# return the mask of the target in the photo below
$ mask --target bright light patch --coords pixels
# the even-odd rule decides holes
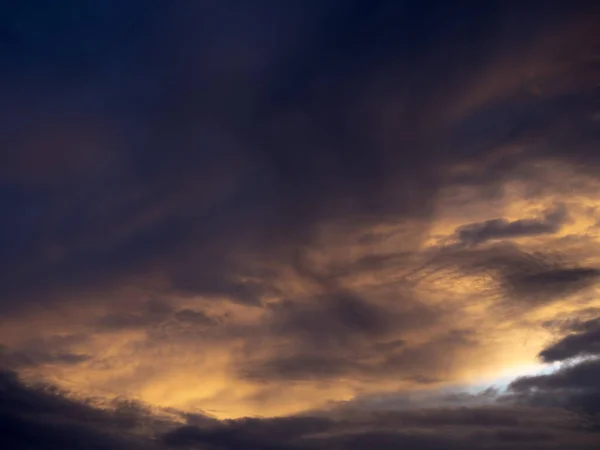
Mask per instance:
[[[500,371],[497,375],[483,379],[468,388],[468,392],[480,392],[481,390],[492,386],[496,388],[503,389],[507,387],[514,379],[521,377],[542,375],[552,373],[560,367],[560,364],[556,363],[545,364],[539,363],[534,363],[532,364],[521,364],[509,367]]]

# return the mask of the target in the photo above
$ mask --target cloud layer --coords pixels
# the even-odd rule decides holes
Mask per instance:
[[[154,4],[132,0],[121,2],[62,2],[51,7],[7,4],[0,22],[6,34],[0,78],[1,141],[0,162],[0,296],[1,432],[15,448],[351,449],[356,448],[594,448],[598,429],[600,230],[598,159],[599,115],[598,8],[588,2],[521,2],[365,1],[241,2],[207,1]]]

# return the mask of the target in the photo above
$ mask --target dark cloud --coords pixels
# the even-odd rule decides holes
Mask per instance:
[[[0,361],[3,367],[20,368],[33,367],[50,364],[63,365],[76,365],[87,361],[91,359],[90,355],[78,352],[73,348],[78,344],[84,343],[88,340],[88,336],[84,335],[54,335],[46,338],[40,338],[34,337],[23,343],[17,348],[11,348],[7,346],[0,347]]]
[[[273,351],[264,359],[251,359],[242,366],[242,375],[254,379],[296,381],[306,379],[332,378],[350,375],[361,378],[394,371],[399,378],[410,378],[424,382],[434,378],[413,372],[417,370],[432,370],[438,357],[445,360],[440,353],[433,356],[435,340],[447,351],[466,345],[468,333],[454,332],[440,339],[434,337],[430,342],[417,346],[410,346],[400,337],[407,333],[430,326],[440,319],[443,312],[422,304],[407,290],[402,290],[395,286],[392,292],[383,296],[364,297],[343,286],[334,270],[334,274],[316,269],[301,257],[297,257],[294,262],[297,273],[311,284],[319,288],[318,293],[308,298],[299,298],[281,301],[271,306],[266,326],[269,332],[265,341],[260,341],[260,347],[268,346]],[[251,344],[247,348],[252,349],[257,344]]]
[[[527,251],[514,243],[503,243],[480,249],[443,249],[435,254],[427,263],[414,272],[409,274],[408,278],[417,282],[428,281],[459,281],[465,277],[479,278],[484,282],[494,286],[481,292],[495,299],[498,305],[505,306],[535,307],[549,304],[594,286],[598,279],[599,272],[597,268],[578,264],[570,260],[569,255],[563,255],[559,252],[539,251]]]
[[[575,325],[576,332],[569,334],[540,352],[539,357],[545,362],[565,362],[555,371],[548,374],[516,379],[509,386],[509,391],[518,399],[534,405],[551,406],[559,406],[590,414],[600,413],[600,365],[598,339],[598,320],[594,319]]]
[[[207,4],[172,7],[143,7],[144,13],[117,13],[113,4],[51,11],[10,7],[3,19],[10,31],[8,72],[19,77],[3,76],[3,86],[14,92],[8,105],[17,105],[3,134],[11,163],[3,182],[2,264],[12,268],[1,277],[3,310],[16,310],[39,296],[62,299],[112,287],[150,274],[166,277],[177,291],[228,296],[244,303],[258,304],[265,287],[242,282],[251,261],[277,260],[284,264],[290,247],[308,245],[318,224],[350,217],[369,224],[392,216],[422,218],[425,231],[433,210],[433,201],[448,167],[476,159],[489,148],[475,145],[481,138],[468,133],[455,137],[452,121],[459,120],[461,129],[483,129],[472,117],[452,118],[457,103],[507,46],[520,54],[560,18],[569,17],[582,7],[554,4],[532,15],[524,8],[502,4],[452,7],[434,1],[427,7],[415,2],[345,2],[328,1],[274,8],[268,1],[252,6]],[[551,112],[535,121],[535,129],[551,127],[559,101],[551,108],[536,105],[553,101],[551,95],[540,100],[514,101],[502,112],[494,101],[485,104],[498,135],[489,146],[513,140],[513,127],[527,128],[528,107]],[[491,223],[479,233],[517,233],[540,228],[528,223]],[[568,159],[573,151],[550,146],[547,151]],[[132,0],[126,10],[137,11],[141,4]],[[470,39],[464,39],[459,29],[470,29]],[[580,108],[575,100],[565,111]],[[585,95],[573,90],[571,98]]]
[[[14,449],[140,449],[155,448],[150,439],[139,434],[139,429],[143,422],[152,423],[153,419],[149,417],[143,408],[136,408],[133,403],[129,406],[125,403],[112,412],[101,410],[83,402],[67,398],[64,393],[55,389],[51,386],[26,386],[13,373],[3,371],[0,375],[0,434],[4,443]],[[158,418],[155,425],[159,425]]]
[[[71,353],[56,353],[58,352],[47,353],[37,350],[26,351],[20,350],[15,351],[4,351],[0,357],[4,364],[10,367],[38,366],[48,364],[54,364],[67,365],[78,364],[86,361],[90,359],[90,355]]]
[[[503,289],[508,297],[518,302],[537,304],[544,304],[560,299],[594,285],[598,277],[598,269],[594,267],[587,267],[572,263],[557,255],[540,253],[532,254],[521,252],[509,252],[508,254],[490,258],[484,265],[493,270],[497,270],[497,275]]]
[[[281,340],[290,337],[289,331],[272,337],[276,343],[266,358],[250,358],[242,364],[241,374],[244,378],[267,382],[272,381],[294,382],[312,380],[332,380],[347,378],[373,382],[378,379],[384,379],[409,382],[416,385],[426,385],[444,382],[458,366],[455,354],[467,350],[477,344],[477,337],[473,332],[462,330],[454,330],[428,339],[422,343],[405,342],[399,339],[389,339],[383,333],[365,337],[356,332],[349,335],[335,330],[335,323],[322,323],[323,318],[314,314],[313,324],[319,329],[307,336],[303,334],[291,334],[292,340]],[[411,322],[411,315],[399,316],[399,320],[406,319],[406,323],[399,322],[394,331],[398,333],[410,331],[425,325],[424,318],[417,312]],[[335,333],[335,340],[322,333]]]
[[[188,426],[169,432],[164,438],[167,443],[176,447],[188,445],[211,445],[225,449],[242,447],[250,449],[322,449],[326,448],[347,449],[372,448],[451,449],[484,448],[499,449],[517,445],[524,449],[562,448],[565,444],[576,448],[593,448],[596,436],[587,433],[579,428],[580,422],[577,417],[564,411],[549,409],[541,416],[532,415],[534,408],[484,408],[435,409],[380,413],[365,412],[338,417],[294,417],[283,419],[246,419],[225,422],[216,427],[207,428]]]
[[[521,402],[537,406],[546,407],[550,406],[567,408],[575,411],[594,415],[600,412],[600,386],[598,381],[600,374],[600,360],[593,359],[571,365],[567,365],[550,374],[517,379],[510,384],[509,390],[512,394],[509,398],[516,399]]]
[[[555,209],[545,212],[541,219],[522,219],[513,221],[509,221],[505,219],[494,219],[479,223],[475,223],[464,225],[458,228],[455,233],[457,238],[462,245],[472,246],[492,240],[549,234],[557,233],[567,218],[567,213],[564,205],[559,205]]]
[[[546,362],[556,362],[578,357],[596,356],[600,354],[600,319],[594,319],[577,325],[575,333],[571,333],[540,353],[540,357]]]
[[[317,377],[333,377],[348,373],[355,373],[360,367],[360,360],[356,352],[363,354],[365,348],[369,343],[384,340],[400,324],[395,322],[395,318],[383,307],[372,303],[352,293],[342,291],[329,293],[312,299],[279,303],[273,307],[270,331],[266,345],[275,342],[275,354],[268,356],[267,361],[253,362],[250,367],[243,370],[245,376],[252,378],[294,380]],[[409,323],[406,317],[404,324]],[[417,312],[415,318],[420,318]]]
[[[358,411],[348,408],[337,411],[268,419],[248,418],[221,421],[196,414],[185,414],[174,410],[157,415],[141,404],[118,402],[107,409],[98,409],[89,403],[68,398],[50,386],[27,386],[12,373],[3,371],[0,381],[0,428],[4,442],[18,449],[95,449],[114,448],[118,449],[217,448],[225,450],[242,448],[253,449],[313,449],[396,448],[404,446],[416,449],[501,449],[516,445],[523,449],[555,449],[562,448],[593,449],[598,435],[588,428],[583,417],[557,408],[503,406],[484,406],[449,408],[415,408],[398,411],[372,411],[362,408]]]
[[[60,315],[73,307],[72,321],[85,331],[69,340],[42,317],[43,338],[33,338],[37,330],[24,330],[24,343],[5,348],[1,363],[20,369],[53,366],[76,368],[95,356],[78,350],[79,344],[120,331],[145,336],[131,353],[185,336],[198,339],[196,345],[230,339],[243,354],[229,368],[247,383],[326,382],[345,377],[376,382],[393,378],[426,386],[444,381],[486,331],[463,326],[453,304],[426,305],[419,282],[479,277],[489,280],[499,304],[517,313],[559,301],[595,285],[598,268],[504,242],[527,236],[549,237],[567,223],[566,207],[559,206],[539,218],[499,219],[458,227],[454,234],[463,246],[431,250],[433,261],[406,276],[414,260],[431,256],[421,246],[437,216],[439,198],[449,190],[467,188],[497,196],[506,180],[528,181],[524,198],[558,185],[544,186],[543,163],[572,168],[598,181],[598,121],[597,6],[586,2],[467,2],[358,0],[152,2],[132,1],[66,1],[52,6],[6,1],[0,19],[2,38],[0,153],[0,327],[10,334],[31,315]],[[516,380],[510,387],[513,398],[534,407],[422,411],[394,417],[248,419],[167,425],[140,407],[105,410],[27,385],[7,373],[0,378],[0,425],[3,439],[13,448],[163,448],[176,447],[230,449],[477,448],[593,448],[592,437],[572,423],[579,417],[545,405],[597,412],[597,360],[567,366],[553,374]],[[541,353],[547,362],[598,354],[597,330],[592,322]],[[232,303],[258,323],[230,326],[223,309]],[[393,281],[362,289],[356,279],[372,276],[383,268],[394,272]],[[360,229],[341,257],[326,245]],[[392,223],[403,229],[393,248],[386,243],[396,232],[376,227]],[[323,230],[334,228],[330,242]]]
[[[313,305],[306,301],[302,302],[277,304],[274,308],[276,333],[296,335],[305,340],[314,338],[316,346],[338,345],[343,346],[350,340],[381,336],[387,335],[394,325],[393,319],[385,309],[347,292],[334,292],[329,295],[315,298]]]

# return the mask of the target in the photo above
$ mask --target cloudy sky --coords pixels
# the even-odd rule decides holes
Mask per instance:
[[[600,440],[600,23],[600,5],[594,1],[310,0],[8,0],[0,5],[0,437],[15,450],[144,449],[246,450],[463,449],[596,449]]]

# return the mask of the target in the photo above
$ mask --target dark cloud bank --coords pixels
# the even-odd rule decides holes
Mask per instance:
[[[5,444],[14,449],[167,449],[175,448],[204,449],[356,449],[369,448],[392,449],[402,448],[421,449],[595,449],[600,441],[600,349],[598,345],[598,318],[573,328],[573,332],[541,352],[540,358],[545,361],[566,361],[565,365],[551,374],[519,378],[513,381],[505,391],[487,391],[481,394],[488,399],[482,406],[468,402],[472,394],[447,394],[444,405],[427,407],[415,405],[382,410],[370,408],[358,400],[343,404],[328,411],[271,419],[249,418],[220,421],[207,416],[170,410],[154,411],[147,405],[125,401],[113,401],[108,408],[98,409],[89,401],[77,400],[50,386],[24,385],[13,372],[3,371],[0,377],[0,433]],[[572,360],[583,354],[598,359]]]
[[[437,321],[443,312],[423,308],[408,292],[393,310],[372,302],[340,284],[333,273],[311,267],[297,257],[314,244],[320,225],[343,222],[358,226],[402,219],[417,224],[405,246],[407,255],[416,250],[434,215],[434,199],[443,187],[476,186],[492,198],[511,171],[533,161],[549,160],[575,167],[595,178],[598,173],[598,55],[597,6],[589,2],[311,1],[65,2],[4,2],[0,8],[2,36],[0,155],[0,315],[10,318],[36,308],[100,297],[110,306],[115,289],[150,277],[168,281],[161,294],[197,294],[227,296],[235,302],[268,309],[270,333],[294,343],[292,350],[239,368],[243,377],[265,381],[327,379],[347,373],[367,377],[395,369],[425,384],[436,377],[433,366],[475,337],[459,329],[422,346],[406,348],[403,339],[389,340],[396,330],[410,330]],[[325,412],[270,419],[251,418],[225,421],[176,411],[154,411],[146,405],[118,401],[105,410],[51,388],[27,385],[8,369],[0,374],[0,442],[10,449],[374,449],[598,449],[600,435],[600,329],[595,319],[568,325],[562,338],[539,354],[542,361],[563,363],[555,373],[516,379],[486,406],[412,408],[385,412],[360,407],[359,401]],[[458,270],[491,273],[499,282],[502,300],[529,310],[596,283],[598,269],[567,263],[496,241],[557,233],[568,219],[568,208],[560,206],[539,218],[502,219],[470,224],[455,230],[460,247],[442,250],[419,274],[433,278]],[[176,310],[167,305],[128,315],[110,314],[94,325],[96,330],[148,327],[168,317],[209,327],[217,321],[200,311]],[[275,290],[269,263],[285,266],[324,293],[320,298],[262,306],[260,297]],[[3,354],[6,366],[21,367],[57,362],[75,365],[88,357],[34,341],[28,348]],[[369,269],[383,262],[373,258],[337,272]],[[521,145],[522,152],[495,155],[495,149]],[[372,367],[369,354],[384,354],[384,362]],[[523,79],[530,66],[541,75]]]
[[[422,449],[595,449],[600,441],[600,351],[598,336],[600,329],[598,318],[583,322],[573,322],[568,325],[570,333],[540,353],[542,361],[560,361],[565,364],[553,373],[516,379],[503,391],[489,390],[477,395],[455,393],[440,397],[438,406],[407,405],[383,409],[369,407],[368,403],[357,400],[338,405],[327,411],[271,419],[249,418],[222,421],[200,414],[192,414],[174,410],[161,410],[139,403],[117,399],[99,408],[92,399],[83,401],[48,385],[25,384],[11,371],[0,372],[0,431],[4,444],[16,449],[168,449],[176,448],[203,449],[353,449],[370,448],[393,449],[399,448]],[[483,404],[475,404],[478,398],[485,400]]]

